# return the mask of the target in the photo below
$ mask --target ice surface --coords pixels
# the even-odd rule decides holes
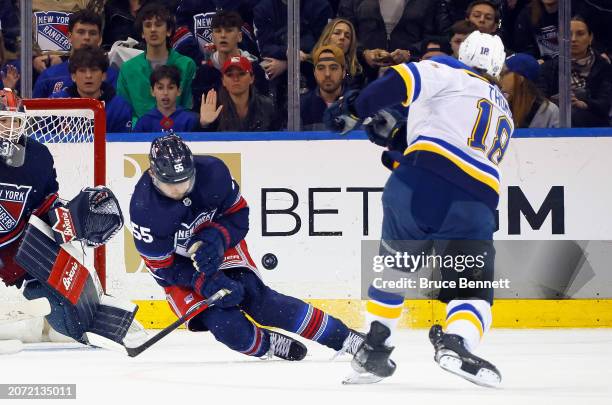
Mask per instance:
[[[115,352],[57,344],[27,344],[25,352],[0,357],[0,383],[77,383],[77,403],[114,405],[133,404],[179,404],[184,403],[208,405],[229,404],[293,404],[444,405],[464,404],[475,405],[504,404],[520,405],[541,404],[612,404],[612,329],[557,329],[553,330],[493,330],[480,348],[478,353],[495,364],[504,376],[500,389],[481,388],[441,370],[433,360],[433,350],[427,338],[427,330],[400,330],[396,336],[396,349],[393,357],[398,365],[397,374],[379,384],[363,386],[343,386],[340,382],[350,371],[350,356],[331,363],[332,350],[308,341],[309,356],[300,363],[250,358],[233,352],[214,340],[210,333],[192,333],[177,330],[137,358],[124,357]],[[45,400],[46,404],[57,402]]]

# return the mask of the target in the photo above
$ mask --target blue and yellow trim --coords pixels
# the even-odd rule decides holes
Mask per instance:
[[[403,303],[396,306],[388,305],[372,300],[368,300],[366,304],[366,311],[371,314],[382,318],[389,319],[396,319],[400,318],[403,310]]]
[[[499,175],[496,169],[492,167],[477,161],[450,144],[440,139],[420,136],[405,150],[404,155],[407,156],[411,153],[418,151],[425,151],[435,153],[442,156],[450,161],[460,169],[474,179],[488,186],[498,194],[500,189]]]
[[[465,321],[469,322],[475,326],[478,331],[481,339],[484,334],[485,330],[485,326],[482,318],[475,307],[469,304],[462,304],[457,306],[448,312],[446,320],[446,327],[453,322],[458,321]]]
[[[417,68],[413,63],[405,63],[397,65],[390,67],[399,74],[403,81],[405,85],[406,89],[406,99],[402,103],[403,106],[407,107],[413,102],[417,100],[420,94],[421,88],[421,78]]]

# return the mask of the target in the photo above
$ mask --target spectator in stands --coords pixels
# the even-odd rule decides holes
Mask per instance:
[[[612,62],[612,2],[609,0],[589,0],[587,1],[581,1],[576,4],[572,3],[572,13],[583,16],[588,23],[591,30],[594,36],[594,40],[593,47],[596,52],[600,52],[602,56]]]
[[[315,49],[313,53],[314,73],[317,85],[316,88],[301,96],[300,104],[301,126],[302,130],[324,130],[323,118],[323,114],[327,107],[337,100],[344,93],[343,79],[345,75],[346,68],[345,55],[342,49],[334,45],[329,44]]]
[[[343,50],[344,58],[346,62],[345,87],[353,89],[359,89],[363,87],[365,83],[365,75],[357,57],[357,41],[355,35],[355,30],[352,24],[348,19],[338,18],[329,22],[324,29],[319,39],[313,49],[318,49],[325,45],[334,45]]]
[[[501,30],[500,34],[507,49],[515,49],[514,39],[515,35],[515,28],[518,17],[522,11],[532,0],[507,0],[502,2],[501,7],[501,15],[502,17]]]
[[[451,34],[450,45],[453,53],[453,57],[458,58],[458,54],[459,48],[461,44],[465,39],[470,34],[478,29],[475,24],[468,20],[460,20],[455,22],[451,28]]]
[[[259,51],[253,30],[253,9],[259,0],[180,0],[176,11],[177,29],[172,44],[174,49],[184,55],[192,58],[198,66],[210,56],[208,47],[212,45],[212,31],[211,22],[216,13],[221,10],[237,12],[241,17],[243,23],[240,29],[243,39],[238,43],[239,48],[259,57]]]
[[[501,77],[501,87],[511,107],[515,128],[557,128],[559,124],[559,110],[556,105],[544,97],[536,86],[540,72],[540,65],[534,57],[528,54],[518,53],[507,58]]]
[[[436,56],[449,56],[452,52],[449,44],[446,38],[434,37],[425,37],[422,42],[422,46],[420,51],[421,55],[421,60],[426,60]]]
[[[7,53],[4,46],[4,37],[0,31],[0,79],[2,88],[10,88],[15,91],[18,90],[17,87],[20,77],[19,69],[20,65],[18,60],[7,60]]]
[[[204,61],[197,69],[195,78],[192,86],[193,98],[196,102],[211,89],[219,90],[221,86],[222,78],[221,68],[228,59],[234,56],[242,56],[249,59],[253,67],[254,79],[254,84],[260,94],[267,94],[269,86],[265,76],[265,72],[257,62],[259,59],[247,51],[237,48],[243,37],[241,30],[243,23],[241,16],[236,11],[218,11],[212,18],[211,24],[212,32],[212,39],[215,51],[210,55],[208,60]]]
[[[368,80],[373,80],[378,76],[380,68],[409,61],[412,53],[418,54],[423,36],[439,34],[447,30],[450,25],[450,21],[438,21],[439,17],[446,14],[438,12],[439,2],[430,0],[396,1],[380,2],[376,0],[342,0],[339,5],[338,16],[350,20],[355,27],[358,41],[358,55],[366,72]]]
[[[131,107],[127,101],[117,94],[114,87],[105,81],[109,65],[108,57],[100,47],[85,46],[73,51],[68,62],[72,82],[70,86],[52,95],[53,98],[90,98],[103,101],[106,114],[106,132],[130,132],[132,117]]]
[[[287,70],[287,6],[285,0],[261,0],[254,10],[254,22],[257,29],[257,37],[266,72],[271,79],[275,79]],[[300,0],[300,50],[306,54],[310,53],[332,15],[330,6],[327,0]]]
[[[174,66],[170,66],[162,65],[155,68],[150,77],[151,93],[154,97],[156,101],[156,107],[145,114],[138,120],[134,128],[133,132],[156,132],[173,130],[176,132],[189,132],[196,131],[199,127],[199,122],[198,115],[194,112],[183,109],[181,106],[177,106],[177,100],[181,93],[180,83],[181,83],[180,71]]]
[[[468,7],[473,0],[444,0],[447,4],[448,12],[450,16],[452,23],[462,20],[466,18],[466,11]],[[505,1],[514,1],[512,0],[492,0],[493,3],[498,7]]]
[[[182,92],[178,100],[179,105],[190,110],[192,106],[191,86],[195,73],[195,64],[193,60],[180,54],[169,47],[170,39],[174,32],[174,17],[163,5],[156,3],[151,3],[142,7],[138,13],[136,26],[140,29],[142,37],[146,44],[145,52],[125,62],[121,67],[117,84],[118,93],[124,97],[132,106],[136,118],[139,118],[155,107],[155,100],[150,91],[150,77],[153,71],[157,66],[166,65],[176,66],[181,73],[181,82],[180,87]]]
[[[4,52],[6,59],[16,59],[18,50],[17,48],[18,44],[18,38],[20,34],[19,9],[15,0],[0,0],[0,26],[2,31]]]
[[[532,0],[528,6],[523,9],[517,18],[514,33],[514,48],[517,52],[528,53],[535,57],[541,62],[558,56],[558,0]]]
[[[475,0],[470,3],[466,12],[466,19],[475,24],[480,32],[490,34],[495,34],[499,27],[500,19],[500,12],[496,4],[489,0]]]
[[[102,18],[92,10],[84,9],[71,14],[69,18],[68,29],[68,36],[71,46],[71,52],[86,46],[100,47],[102,39]],[[43,71],[37,79],[33,91],[33,98],[45,98],[50,97],[53,93],[61,91],[72,85],[72,81],[68,66],[68,59],[60,63],[49,67]],[[111,85],[115,86],[118,74],[117,70],[113,68],[109,68],[106,75],[106,82]]]
[[[258,94],[256,89],[253,85],[254,81],[253,68],[250,60],[242,56],[234,56],[225,61],[222,70],[223,76],[218,101],[216,90],[212,89],[202,99],[200,113],[200,124],[206,131],[234,131],[239,132],[272,131],[280,129],[279,122],[276,118],[275,108],[271,100],[264,96]]]
[[[275,107],[281,112],[279,117],[283,120],[282,127],[286,121],[287,98],[287,0],[261,0],[253,9],[254,20],[260,52],[262,58],[261,65],[269,79]],[[332,17],[332,10],[327,0],[300,0],[300,50],[305,54],[311,53],[314,45],[320,36],[327,23]],[[314,83],[313,77],[308,76],[309,69],[302,62],[301,71],[304,75],[303,82],[299,84],[301,88],[308,87],[310,83]]]
[[[591,46],[593,39],[593,35],[588,25],[581,16],[576,16],[571,19],[570,25],[571,39],[571,83],[572,127],[583,127],[609,126],[608,114],[612,103],[612,65],[594,51]],[[542,71],[540,77],[540,84],[544,90],[545,95],[555,102],[558,102],[558,84],[559,64],[558,57],[545,62],[542,66]]]
[[[71,45],[66,50],[66,45],[70,45],[68,27],[69,21],[64,17],[80,10],[87,9],[98,15],[102,15],[104,1],[98,0],[31,0],[33,15],[35,23],[33,27],[34,31],[33,58],[32,64],[33,70],[33,84],[37,79],[38,75],[51,66],[67,61],[72,47]],[[70,77],[66,69],[65,76]],[[14,4],[20,2],[13,0]]]
[[[117,41],[125,41],[129,37],[139,41],[140,33],[135,25],[136,17],[139,10],[147,0],[110,0],[106,3],[104,11],[105,21],[102,47],[107,50],[110,50],[113,44]]]

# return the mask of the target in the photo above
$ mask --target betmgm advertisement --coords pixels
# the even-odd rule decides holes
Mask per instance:
[[[390,172],[380,164],[380,149],[364,140],[276,141],[217,141],[189,142],[194,154],[211,154],[220,158],[227,164],[250,208],[250,229],[246,239],[251,253],[266,283],[281,292],[311,301],[356,326],[361,326],[368,286],[384,273],[380,267],[396,267],[395,254],[381,255],[382,191]],[[597,180],[612,170],[612,162],[606,156],[609,138],[517,138],[501,164],[502,182],[501,198],[496,215],[497,227],[486,261],[494,271],[485,274],[496,301],[493,308],[496,327],[579,327],[612,326],[612,276],[607,269],[611,258],[612,218],[608,213],[612,203],[612,193]],[[161,289],[152,278],[134,248],[129,219],[129,200],[137,181],[148,168],[148,142],[109,142],[108,147],[108,171],[109,184],[119,198],[126,218],[126,230],[109,244],[107,286],[111,294],[135,300],[141,307],[139,315],[146,325],[160,327],[156,319],[162,310],[172,320]],[[442,247],[434,248],[411,252],[411,269],[421,261],[417,271],[400,271],[395,276],[399,281],[409,309],[399,325],[425,327],[444,315],[438,299],[445,292],[449,264]],[[453,279],[458,283],[474,281],[456,268],[480,263],[476,253],[467,263],[465,258],[452,257]]]

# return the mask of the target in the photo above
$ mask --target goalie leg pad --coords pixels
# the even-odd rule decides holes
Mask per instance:
[[[71,246],[60,247],[55,241],[51,230],[47,224],[32,216],[25,232],[24,237],[15,259],[35,280],[28,281],[24,294],[28,298],[48,297],[53,312],[46,318],[53,329],[82,343],[87,343],[85,332],[90,331],[120,343],[124,338],[137,310],[137,306],[131,303],[125,303],[104,295],[96,273],[82,265],[68,250]]]
[[[102,298],[95,315],[93,325],[87,330],[117,342],[122,342],[126,335],[134,319],[138,307],[134,304],[129,302],[125,302],[106,295]]]
[[[68,336],[84,344],[83,335],[85,331],[84,324],[80,322],[78,313],[74,305],[68,304],[59,298],[57,293],[53,291],[50,287],[37,280],[30,280],[26,282],[23,293],[26,298],[30,300],[44,297],[48,299],[51,306],[51,313],[46,316],[46,320],[54,330],[63,335]]]

